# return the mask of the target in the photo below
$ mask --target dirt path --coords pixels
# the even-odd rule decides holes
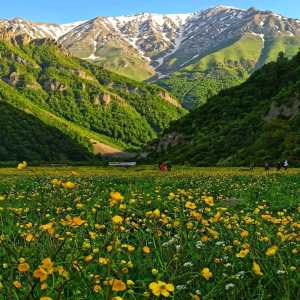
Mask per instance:
[[[92,140],[90,140],[93,146],[94,154],[99,154],[105,157],[120,158],[132,158],[136,156],[136,154],[134,153],[124,152],[118,149],[112,147],[103,143],[90,139]]]

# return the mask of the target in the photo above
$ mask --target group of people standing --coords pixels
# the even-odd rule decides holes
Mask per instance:
[[[283,162],[278,162],[276,165],[276,170],[279,171],[282,169],[285,169],[283,170],[287,171],[289,166],[288,160],[284,160]],[[267,161],[265,164],[265,171],[269,171],[271,167],[271,166]]]

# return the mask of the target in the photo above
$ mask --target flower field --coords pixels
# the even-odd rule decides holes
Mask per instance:
[[[182,169],[163,174],[153,169],[145,168],[129,170],[90,169],[86,168],[52,170],[39,168],[0,169],[0,299],[39,299],[44,300],[73,299],[133,300],[146,299],[195,299],[269,299],[292,300],[300,298],[300,173],[296,170],[266,174],[260,170],[249,172],[231,169]]]

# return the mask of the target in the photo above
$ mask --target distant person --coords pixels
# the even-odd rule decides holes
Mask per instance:
[[[269,173],[270,169],[270,164],[267,162],[265,162],[264,167],[266,172]]]
[[[289,164],[287,160],[286,159],[283,163],[283,167],[286,172],[288,169]]]
[[[167,166],[164,162],[160,162],[159,167],[160,171],[163,172],[167,171]]]
[[[169,163],[167,163],[166,167],[167,165],[167,169],[169,172],[172,171],[172,165]]]
[[[276,166],[277,171],[280,171],[282,166],[281,162],[278,162]]]

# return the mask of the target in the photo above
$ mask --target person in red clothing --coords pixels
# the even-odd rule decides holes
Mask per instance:
[[[165,163],[161,162],[160,161],[159,168],[161,172],[163,172],[167,171],[167,165]]]

